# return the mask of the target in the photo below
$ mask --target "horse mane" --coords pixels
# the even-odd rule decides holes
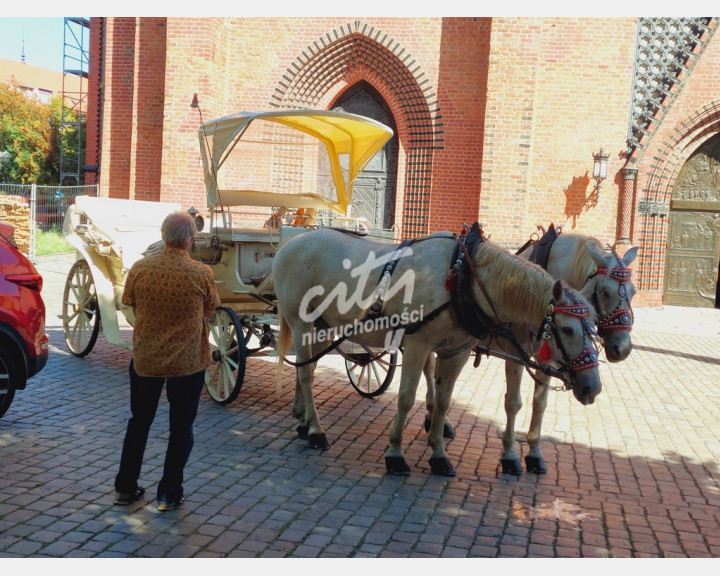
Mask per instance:
[[[552,290],[555,280],[544,270],[539,266],[512,254],[489,240],[479,244],[474,260],[475,265],[479,272],[484,269],[491,269],[485,279],[495,307],[511,308],[520,312],[521,316],[529,318],[540,318],[545,314],[547,306],[552,297]],[[493,283],[497,283],[496,288],[492,289]]]
[[[477,270],[489,269],[490,273],[484,276],[494,306],[517,311],[528,320],[541,318],[547,313],[547,307],[553,296],[553,287],[556,281],[550,274],[541,267],[511,253],[490,241],[479,244],[474,260]],[[595,310],[588,300],[579,291],[574,291],[579,301],[587,307],[590,315],[588,319],[590,323],[595,323]]]
[[[604,253],[604,247],[596,238],[579,234],[570,234],[561,236],[564,240],[574,243],[574,246],[567,251],[573,256],[567,267],[569,272],[568,283],[572,286],[583,286],[587,280],[588,276],[594,269],[596,265],[595,261],[590,254],[588,247],[591,243],[597,248],[600,253]]]

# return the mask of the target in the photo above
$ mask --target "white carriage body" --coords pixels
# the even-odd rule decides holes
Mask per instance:
[[[274,292],[271,271],[274,254],[285,241],[318,225],[326,225],[367,231],[368,223],[351,216],[352,191],[355,178],[393,134],[390,128],[370,119],[339,111],[290,110],[259,113],[239,113],[202,124],[198,131],[207,193],[208,223],[196,216],[199,227],[190,256],[212,267],[222,306],[232,308],[237,314],[263,322],[263,315],[274,312]],[[67,211],[62,232],[91,270],[104,335],[111,344],[132,348],[120,332],[119,312],[133,325],[133,311],[121,302],[126,277],[131,267],[144,253],[161,247],[161,224],[167,214],[182,209],[179,203],[157,202],[81,196]],[[393,231],[376,231],[383,238],[393,240]],[[285,218],[272,218],[280,212]]]

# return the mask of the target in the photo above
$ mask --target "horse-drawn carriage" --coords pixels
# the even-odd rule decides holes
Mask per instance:
[[[410,472],[402,456],[402,426],[415,397],[418,377],[435,353],[439,357],[437,410],[432,373],[428,373],[428,429],[433,473],[454,475],[441,439],[454,382],[472,352],[500,356],[516,366],[512,380],[508,371],[508,425],[503,440],[503,470],[516,475],[521,470],[514,447],[514,419],[520,404],[518,388],[523,367],[535,371],[536,391],[527,470],[545,471],[538,442],[549,378],[556,377],[584,404],[591,403],[600,390],[594,324],[600,328],[609,361],[621,361],[630,351],[629,331],[632,324],[630,269],[635,250],[624,261],[613,251],[604,252],[595,239],[581,239],[558,252],[566,256],[551,274],[477,236],[440,233],[394,245],[392,231],[367,230],[369,224],[351,216],[353,183],[362,170],[392,135],[390,128],[366,118],[342,112],[304,110],[232,115],[200,125],[199,135],[207,194],[208,222],[195,212],[199,231],[190,255],[212,267],[222,304],[208,320],[213,361],[206,374],[206,386],[213,400],[223,405],[236,399],[243,382],[247,355],[277,355],[280,362],[292,351],[298,371],[293,412],[298,418],[298,433],[318,449],[328,446],[312,397],[312,372],[318,358],[331,350],[343,355],[350,382],[361,395],[372,397],[382,393],[392,381],[400,349],[404,357],[396,419],[386,457],[387,470],[398,475]],[[101,326],[109,343],[130,347],[120,332],[119,315],[133,323],[132,310],[121,304],[125,278],[132,264],[149,252],[160,248],[160,226],[165,215],[180,208],[178,204],[82,197],[66,213],[63,233],[79,254],[66,281],[62,317],[67,345],[76,357],[90,353]],[[365,281],[369,260],[388,263],[376,287]],[[313,293],[326,313],[309,321],[304,312]],[[373,320],[373,331],[337,338]],[[387,288],[391,281],[402,286],[405,278],[412,278],[413,290]],[[420,320],[402,321],[406,310],[420,311]],[[323,342],[303,338],[317,333],[329,333]],[[336,233],[337,228],[367,236]],[[393,335],[406,333],[397,343]]]
[[[393,240],[392,230],[370,230],[368,221],[352,216],[353,183],[365,166],[392,136],[392,129],[370,119],[339,111],[300,111],[239,113],[202,124],[198,130],[207,196],[207,220],[192,208],[199,229],[190,256],[211,266],[222,304],[208,320],[213,361],[206,373],[206,386],[214,401],[225,405],[236,398],[243,383],[247,356],[275,354],[276,307],[271,266],[276,251],[289,239],[319,226],[331,226]],[[62,318],[66,343],[72,354],[81,357],[90,353],[101,329],[110,344],[131,348],[121,329],[122,317],[132,326],[134,320],[132,309],[121,303],[125,279],[134,262],[162,246],[160,229],[164,216],[181,208],[181,204],[80,196],[65,214],[64,235],[78,253],[64,287]],[[336,350],[343,355],[350,382],[361,395],[372,397],[382,393],[392,381],[398,352],[383,353],[346,342]]]

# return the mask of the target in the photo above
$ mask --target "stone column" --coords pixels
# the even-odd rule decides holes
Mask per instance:
[[[637,169],[625,167],[621,169],[623,180],[618,201],[618,212],[617,243],[630,246],[630,238],[632,218],[632,211],[635,185],[637,174]]]

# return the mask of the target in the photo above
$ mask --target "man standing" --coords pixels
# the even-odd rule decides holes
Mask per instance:
[[[220,304],[212,271],[209,266],[191,259],[189,251],[197,231],[193,218],[188,213],[174,212],[167,216],[162,225],[163,251],[139,260],[133,265],[126,279],[122,302],[132,307],[135,318],[133,337],[133,357],[129,365],[131,413],[123,445],[120,468],[115,481],[115,504],[126,505],[143,498],[145,491],[138,483],[149,431],[155,416],[163,386],[167,382],[166,394],[168,399],[170,431],[162,477],[157,489],[158,511],[174,510],[184,501],[183,472],[194,442],[193,425],[197,412],[206,369],[210,361],[208,332],[205,320]]]

